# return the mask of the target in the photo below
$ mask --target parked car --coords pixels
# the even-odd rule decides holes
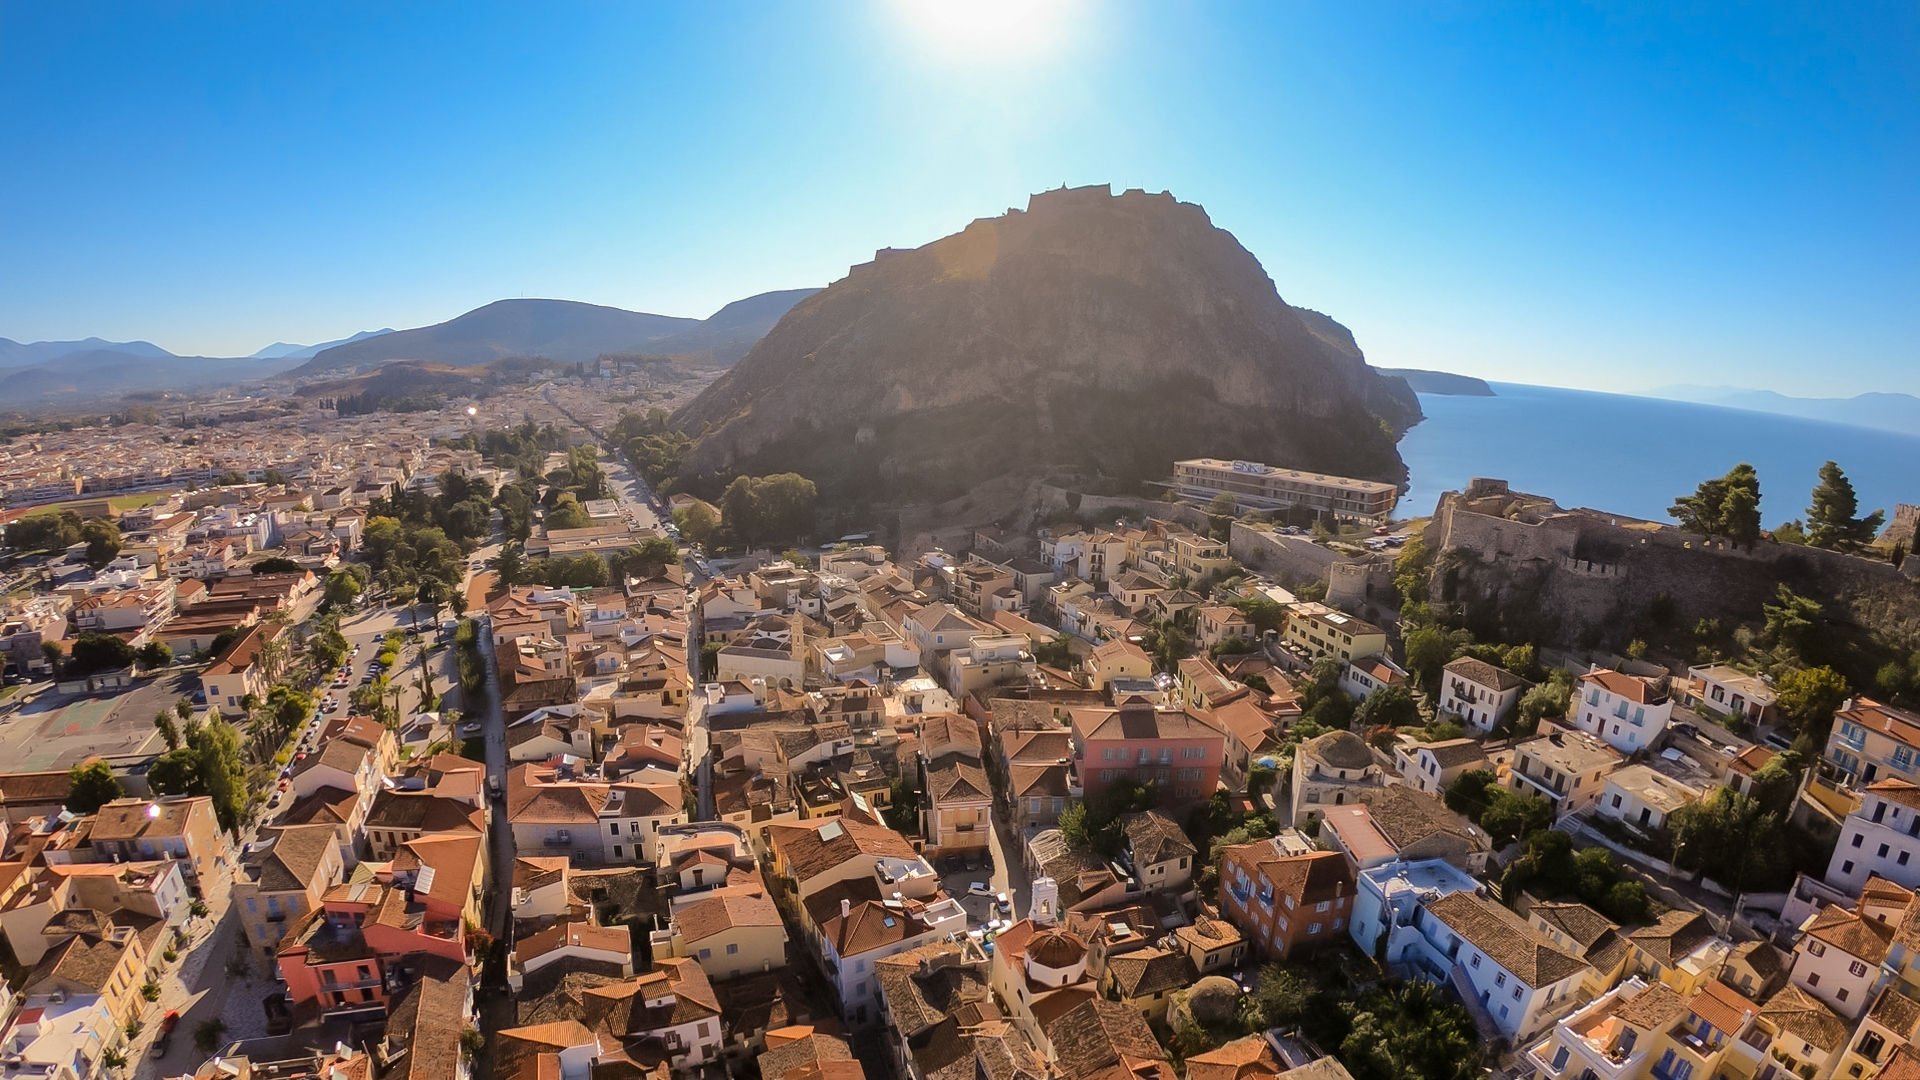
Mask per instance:
[[[1686,722],[1678,722],[1671,725],[1672,730],[1677,733],[1683,735],[1698,737],[1700,733],[1696,725]]]
[[[1012,912],[1012,907],[1009,894],[1006,892],[999,892],[995,899],[995,908],[1001,915],[1010,917]]]
[[[969,886],[968,891],[969,895],[987,897],[994,896],[994,891],[990,883],[983,881],[972,881]]]

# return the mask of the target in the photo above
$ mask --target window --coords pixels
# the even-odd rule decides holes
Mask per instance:
[[[1849,966],[1849,970],[1850,974],[1856,977],[1864,976],[1867,972],[1867,967],[1863,962],[1857,961],[1852,961]]]
[[[1309,925],[1308,935],[1316,935],[1320,933],[1322,928],[1322,924],[1318,922],[1315,922]]]
[[[1611,804],[1614,808],[1618,808],[1622,806],[1623,800],[1621,795],[1616,794],[1612,796]]]
[[[610,831],[611,835],[618,836],[619,834],[619,827],[617,822],[610,824]]]
[[[1842,866],[1843,874],[1848,874],[1852,873],[1855,864],[1851,861],[1845,861]]]
[[[1507,980],[1507,976],[1505,972],[1501,972],[1497,974],[1495,983],[1496,987],[1504,987]]]
[[[1889,845],[1884,843],[1879,845],[1877,857],[1884,858],[1889,854]]]
[[[707,948],[703,948],[699,950],[699,959],[704,960],[710,959],[711,955],[711,950]]]
[[[1858,848],[1862,846],[1863,839],[1863,835],[1856,833],[1851,837],[1851,847]]]
[[[1315,910],[1322,913],[1328,911],[1330,907],[1330,903],[1326,901],[1322,901],[1317,904]]]
[[[1825,955],[1826,949],[1825,945],[1821,942],[1817,940],[1808,940],[1808,952],[1815,957],[1821,957]]]
[[[1820,977],[1818,973],[1810,973],[1808,977],[1808,983],[1809,987],[1815,987],[1819,985]]]
[[[1478,969],[1481,965],[1481,958],[1477,953],[1470,956],[1470,966],[1474,969]]]
[[[1838,1000],[1843,1002],[1846,1001],[1849,996],[1849,991],[1846,989],[1842,989],[1836,992]]]
[[[737,943],[730,943],[727,947],[727,955],[738,955],[739,947]]]

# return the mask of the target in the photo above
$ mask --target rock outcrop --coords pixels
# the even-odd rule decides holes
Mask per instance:
[[[1208,455],[1253,459],[1396,482],[1405,475],[1394,441],[1421,413],[1410,388],[1369,368],[1346,328],[1323,316],[1288,306],[1254,257],[1195,205],[1136,191],[1114,197],[1104,185],[1034,195],[1027,209],[976,221],[958,233],[913,250],[886,250],[788,312],[742,361],[680,412],[676,422],[697,440],[681,471],[684,487],[712,488],[734,472],[800,471],[818,481],[824,497],[845,503],[930,502],[954,497],[989,481],[1048,479],[1121,490],[1169,475],[1175,458]]]

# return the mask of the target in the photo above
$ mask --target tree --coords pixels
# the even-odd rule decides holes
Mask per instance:
[[[1084,803],[1077,802],[1064,807],[1057,819],[1057,826],[1069,848],[1075,851],[1084,852],[1091,850],[1091,839],[1087,824],[1087,809]]]
[[[1845,679],[1829,666],[1792,670],[1780,677],[1775,684],[1776,704],[1781,716],[1797,734],[1810,734],[1823,742],[1835,714],[1852,693]]]
[[[813,481],[795,473],[782,473],[761,477],[739,476],[731,482],[721,497],[721,511],[729,529],[745,545],[803,540],[812,529],[817,490]]]
[[[1822,611],[1822,606],[1815,600],[1795,594],[1789,586],[1781,582],[1777,587],[1775,602],[1762,605],[1764,618],[1763,637],[1772,647],[1785,650],[1797,657],[1805,657],[1808,645],[1812,644],[1817,621]]]
[[[547,511],[545,519],[546,528],[550,531],[587,527],[592,521],[573,492],[568,492],[561,495],[552,508]]]
[[[1530,729],[1543,719],[1566,716],[1571,703],[1572,685],[1570,677],[1562,670],[1556,669],[1550,673],[1546,681],[1528,690],[1521,698],[1518,707],[1518,716]]]
[[[1857,549],[1871,544],[1884,521],[1884,511],[1877,510],[1865,517],[1857,517],[1858,499],[1852,484],[1836,462],[1829,460],[1819,469],[1819,482],[1812,492],[1812,501],[1807,511],[1807,542],[1813,546],[1824,548]]]
[[[207,723],[190,725],[185,733],[183,745],[158,757],[148,772],[149,786],[160,795],[206,795],[211,797],[222,828],[233,830],[247,807],[248,791],[238,732],[226,721],[216,718]]]
[[[1462,643],[1441,627],[1428,626],[1415,629],[1407,634],[1405,640],[1405,655],[1408,669],[1431,694],[1438,688],[1444,666],[1455,658]]]
[[[682,535],[692,543],[709,548],[719,540],[720,520],[709,505],[703,502],[695,502],[673,512],[673,518]]]
[[[65,806],[76,814],[91,814],[106,804],[125,795],[124,787],[105,760],[96,758],[72,767],[70,771],[70,789]]]
[[[5,531],[7,542],[12,546],[24,551],[61,551],[81,541],[78,516],[70,512],[45,512],[24,517],[6,526]]]
[[[1316,989],[1310,981],[1278,963],[1268,963],[1261,968],[1250,1006],[1258,1016],[1258,1026],[1263,1029],[1286,1026],[1296,1023],[1304,1016],[1316,993]]]
[[[162,711],[156,715],[154,723],[169,750],[178,749],[181,744],[182,735],[173,713]]]
[[[1552,806],[1543,799],[1496,788],[1489,788],[1487,796],[1488,802],[1478,821],[1497,848],[1551,825],[1554,816]]]
[[[138,657],[135,648],[117,636],[94,632],[79,634],[73,643],[66,673],[76,677],[133,666]]]
[[[115,522],[102,518],[84,520],[79,527],[80,539],[86,543],[85,558],[89,565],[96,568],[102,567],[117,557],[122,545],[120,532]]]
[[[150,669],[164,667],[172,663],[173,653],[170,647],[160,640],[152,640],[138,650],[137,659],[142,667]]]
[[[261,560],[253,565],[250,572],[255,575],[266,574],[299,573],[304,569],[292,559],[280,556],[273,556]]]
[[[510,541],[503,545],[493,565],[501,587],[510,588],[526,583],[527,578],[527,567],[524,555],[524,548],[519,541]]]
[[[1685,528],[1709,537],[1720,536],[1739,544],[1751,545],[1758,538],[1760,530],[1759,511],[1761,493],[1756,471],[1750,464],[1741,463],[1720,478],[1702,482],[1693,494],[1676,499],[1668,512]]]
[[[342,607],[352,604],[364,591],[372,576],[366,566],[347,562],[336,568],[328,575],[325,586],[324,599],[329,606]]]
[[[1280,630],[1285,623],[1287,607],[1263,595],[1236,600],[1232,606],[1241,612],[1248,620],[1257,634],[1263,635],[1267,632]]]
[[[1356,1080],[1470,1080],[1480,1075],[1481,1046],[1470,1016],[1458,1005],[1447,999],[1438,987],[1422,980],[1410,980],[1364,996],[1356,1005],[1349,1032],[1339,1045],[1339,1058]]]
[[[1356,709],[1352,722],[1356,727],[1365,728],[1378,726],[1395,727],[1410,726],[1419,723],[1421,716],[1411,690],[1403,683],[1377,688]]]

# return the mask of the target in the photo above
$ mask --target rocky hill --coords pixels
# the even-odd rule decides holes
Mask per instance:
[[[984,220],[916,250],[886,250],[794,308],[736,365],[675,417],[697,441],[682,466],[682,486],[711,489],[733,472],[799,471],[816,479],[825,497],[848,502],[938,502],[992,481],[1047,479],[1127,491],[1168,475],[1175,458],[1203,455],[1248,458],[1396,482],[1405,479],[1394,441],[1421,413],[1405,381],[1382,376],[1366,364],[1350,333],[1330,318],[1285,304],[1256,259],[1198,206],[1136,191],[1115,197],[1103,186],[1036,194],[1027,209]]]
[[[565,363],[592,360],[604,353],[640,353],[691,357],[722,367],[739,359],[808,289],[758,295],[726,306],[708,319],[672,317],[566,300],[514,299],[497,301],[438,324],[388,333],[327,348],[292,373],[300,377],[367,368],[395,361],[420,361],[467,366],[483,365],[509,356],[538,357]]]

